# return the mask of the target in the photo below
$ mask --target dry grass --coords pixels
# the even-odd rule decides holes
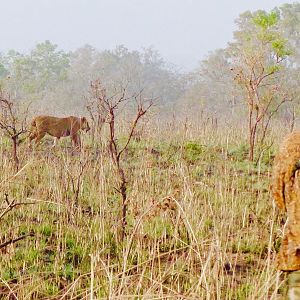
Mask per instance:
[[[46,145],[34,153],[28,152],[24,146],[20,149],[20,162],[23,167],[16,176],[7,148],[7,143],[3,137],[0,160],[1,208],[7,206],[4,194],[8,194],[7,201],[35,202],[15,207],[0,219],[1,243],[26,234],[35,234],[1,249],[0,268],[0,299],[239,299],[278,299],[285,283],[273,267],[274,255],[281,237],[280,219],[269,192],[269,183],[273,148],[266,150],[256,166],[246,161],[243,129],[229,128],[219,129],[200,122],[196,125],[176,123],[145,129],[140,140],[132,143],[126,153],[126,169],[129,176],[128,191],[129,203],[127,236],[123,244],[120,239],[121,221],[120,194],[114,189],[116,177],[103,138],[93,145],[89,137],[85,136],[85,150],[72,156],[67,146],[68,140],[53,151]]]

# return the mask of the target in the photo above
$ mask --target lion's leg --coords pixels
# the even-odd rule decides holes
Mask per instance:
[[[38,135],[34,132],[31,132],[28,137],[29,139],[28,145],[30,150],[32,147],[32,140],[34,140],[37,136]]]
[[[41,139],[47,134],[45,132],[41,133],[38,133],[35,140],[35,144],[36,146],[40,143]]]
[[[73,143],[76,148],[80,148],[80,142],[78,134],[76,133],[77,134],[72,134],[71,137]]]

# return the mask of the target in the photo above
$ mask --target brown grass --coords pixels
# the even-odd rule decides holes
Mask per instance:
[[[121,201],[119,193],[115,190],[116,182],[115,172],[107,151],[105,133],[93,143],[88,135],[84,137],[85,149],[80,153],[71,153],[67,141],[52,151],[46,143],[38,152],[30,153],[24,147],[20,149],[20,163],[23,168],[15,175],[6,140],[2,138],[0,159],[1,207],[6,205],[4,193],[8,194],[8,201],[34,202],[34,205],[20,205],[0,219],[1,243],[28,233],[33,235],[1,249],[0,266],[0,288],[3,300],[10,295],[12,299],[275,299],[281,293],[284,282],[274,267],[274,258],[281,236],[279,217],[269,192],[269,182],[273,149],[267,149],[257,165],[246,162],[245,131],[234,128],[218,128],[213,124],[205,124],[200,120],[195,123],[179,122],[146,126],[139,141],[133,141],[125,155],[125,166],[129,175],[127,235],[122,243],[120,236]]]

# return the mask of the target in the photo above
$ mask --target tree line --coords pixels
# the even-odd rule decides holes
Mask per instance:
[[[125,86],[128,93],[132,94],[143,89],[143,95],[152,99],[157,98],[158,106],[161,112],[169,112],[173,110],[178,113],[204,111],[206,115],[220,119],[237,118],[244,120],[248,129],[249,155],[250,160],[254,160],[254,147],[264,143],[270,124],[275,117],[285,119],[292,130],[299,114],[299,80],[300,52],[299,48],[300,22],[300,3],[283,5],[268,12],[262,10],[242,13],[236,21],[237,28],[232,39],[224,49],[217,49],[199,63],[199,67],[188,73],[182,73],[165,61],[154,48],[146,48],[141,51],[131,51],[121,44],[112,50],[97,50],[88,44],[72,52],[65,52],[49,41],[39,43],[28,53],[20,53],[14,50],[0,54],[0,86],[11,93],[13,99],[31,102],[36,111],[44,111],[62,114],[81,112],[87,108],[87,95],[91,81],[99,79],[107,89],[116,85]]]

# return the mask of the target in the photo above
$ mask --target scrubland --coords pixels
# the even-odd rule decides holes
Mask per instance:
[[[262,150],[253,163],[247,160],[247,131],[240,126],[221,125],[195,118],[190,121],[148,122],[128,147],[122,161],[127,178],[128,208],[126,236],[122,241],[121,234],[121,197],[116,188],[118,178],[108,152],[105,130],[93,138],[91,133],[82,136],[83,146],[81,151],[72,152],[69,140],[64,138],[56,148],[51,149],[51,139],[46,139],[38,149],[29,151],[25,142],[19,146],[20,169],[16,171],[11,158],[9,141],[2,136],[0,154],[1,209],[0,214],[0,299],[280,299],[285,289],[285,278],[274,269],[274,258],[280,243],[284,218],[274,205],[269,190],[272,161],[280,139],[286,132],[273,128],[269,140],[270,146]],[[118,143],[122,144],[126,128],[119,128],[121,134]]]

